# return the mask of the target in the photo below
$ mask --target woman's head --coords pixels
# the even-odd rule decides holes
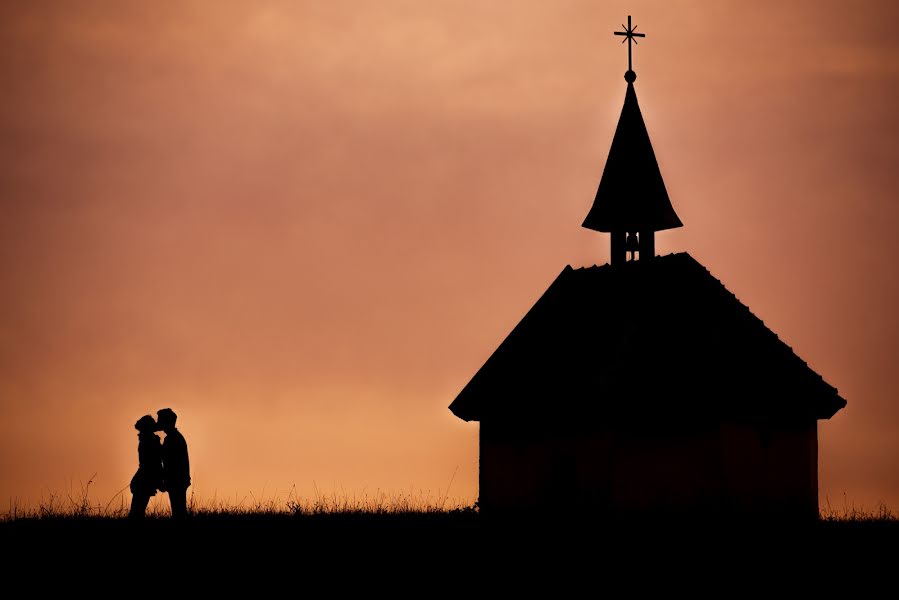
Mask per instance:
[[[156,432],[157,424],[153,417],[149,415],[145,415],[138,420],[135,424],[135,429],[142,433],[151,432]]]

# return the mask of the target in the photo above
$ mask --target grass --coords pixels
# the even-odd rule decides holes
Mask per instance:
[[[97,576],[107,587],[109,578],[123,578],[123,590],[152,575],[161,563],[165,572],[187,571],[186,579],[209,585],[222,585],[230,598],[234,581],[259,587],[259,593],[279,587],[327,585],[331,592],[347,594],[358,585],[363,593],[388,590],[391,595],[420,594],[453,581],[466,582],[468,592],[487,582],[508,595],[533,596],[535,578],[551,579],[553,597],[581,596],[580,589],[595,589],[600,580],[606,587],[644,585],[651,580],[695,588],[697,572],[738,580],[763,581],[767,575],[798,579],[801,574],[792,564],[828,565],[837,559],[843,572],[892,573],[899,539],[899,518],[884,506],[869,511],[847,504],[839,511],[826,503],[819,522],[798,527],[775,523],[700,523],[687,521],[614,523],[566,518],[566,514],[499,520],[488,520],[470,504],[440,495],[408,492],[392,495],[378,491],[357,496],[339,492],[300,498],[292,489],[285,499],[248,494],[234,500],[189,498],[192,519],[181,523],[169,519],[165,495],[159,495],[145,522],[135,523],[126,518],[130,498],[125,490],[105,503],[90,499],[90,481],[72,492],[48,495],[35,508],[14,505],[0,523],[0,563],[14,577],[38,566],[48,574],[67,572],[71,578],[50,578],[57,583]],[[518,595],[508,591],[509,586],[522,588]],[[565,594],[564,585],[578,586]]]
[[[258,498],[253,492],[233,499],[221,499],[216,496],[204,499],[191,492],[188,499],[188,509],[192,515],[204,517],[241,517],[284,516],[301,517],[332,515],[352,516],[472,514],[477,512],[477,506],[464,499],[452,498],[445,494],[433,495],[429,492],[411,490],[392,494],[377,490],[373,493],[351,494],[341,490],[323,494],[314,484],[314,496],[310,498],[299,497],[294,486],[283,500],[278,494],[266,498],[264,490]],[[130,505],[130,495],[125,487],[105,503],[90,499],[90,488],[96,475],[84,483],[60,493],[49,492],[34,506],[23,506],[10,498],[8,511],[0,516],[0,522],[42,519],[48,520],[71,519],[127,519]],[[819,521],[827,523],[899,523],[899,514],[882,503],[872,508],[857,505],[849,500],[844,493],[841,505],[835,506],[827,496],[819,512]],[[151,519],[162,519],[170,516],[165,494],[159,493],[148,508],[147,517]]]
[[[266,499],[264,489],[258,498],[253,492],[233,499],[221,499],[216,496],[204,499],[191,492],[188,498],[188,508],[191,515],[207,517],[313,516],[328,515],[413,515],[471,513],[476,512],[476,507],[466,500],[423,491],[389,493],[379,490],[358,495],[343,492],[321,493],[315,485],[313,498],[299,497],[294,486],[285,498],[275,495]],[[125,487],[106,502],[92,500],[89,494],[93,477],[85,483],[60,493],[49,492],[41,498],[36,506],[21,505],[16,499],[10,499],[7,514],[0,514],[0,522],[7,521],[43,519],[48,520],[71,519],[127,519],[130,507],[130,495]],[[152,500],[146,515],[150,520],[170,517],[165,495],[160,493]]]
[[[850,502],[844,492],[842,505],[838,507],[833,506],[829,497],[825,498],[824,504],[819,510],[820,519],[825,522],[855,522],[860,523],[899,522],[899,515],[891,510],[886,504],[881,502],[872,509]]]

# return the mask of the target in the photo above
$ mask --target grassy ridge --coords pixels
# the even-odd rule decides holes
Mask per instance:
[[[853,507],[843,511],[829,510],[815,523],[721,521],[712,519],[668,519],[624,521],[601,515],[524,515],[507,519],[486,518],[474,506],[424,494],[319,495],[312,499],[247,497],[233,501],[191,499],[191,518],[175,523],[161,501],[142,523],[129,520],[124,496],[115,503],[91,501],[86,493],[51,496],[32,509],[14,507],[0,522],[0,563],[13,579],[20,576],[29,585],[62,585],[73,591],[82,580],[99,581],[98,590],[154,590],[159,581],[178,580],[205,597],[214,589],[229,598],[240,585],[254,595],[288,588],[310,594],[324,584],[331,592],[398,596],[442,594],[445,589],[493,591],[499,597],[545,595],[555,598],[596,595],[597,585],[617,591],[613,595],[639,595],[654,586],[691,592],[702,588],[718,597],[755,584],[793,583],[797,590],[844,575],[864,573],[853,585],[877,576],[892,576],[899,561],[899,518],[884,507],[869,512]]]
[[[676,521],[620,522],[560,515],[502,520],[489,519],[474,510],[426,511],[256,512],[243,508],[238,511],[198,511],[183,523],[158,515],[137,523],[115,516],[64,516],[22,517],[0,523],[0,559],[7,581],[33,586],[29,590],[47,592],[57,586],[70,593],[83,587],[104,597],[112,590],[151,592],[174,581],[179,592],[232,597],[238,592],[254,595],[311,594],[411,597],[455,595],[570,598],[589,596],[637,596],[677,592],[725,597],[757,587],[780,590],[786,585],[807,593],[819,586],[831,586],[833,577],[853,577],[854,598],[860,592],[859,583],[893,575],[899,562],[899,522],[895,520],[825,520],[804,524]]]

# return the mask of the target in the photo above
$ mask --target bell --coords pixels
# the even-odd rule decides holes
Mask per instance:
[[[626,251],[631,253],[631,260],[635,260],[635,254],[639,249],[639,241],[638,237],[636,233],[628,233],[626,238],[625,247]]]

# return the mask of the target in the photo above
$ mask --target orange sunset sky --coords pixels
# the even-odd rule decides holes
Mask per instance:
[[[393,0],[48,2],[35,0],[0,3],[0,500],[28,504],[96,475],[90,495],[101,504],[127,485],[137,465],[135,419],[165,406],[175,409],[190,447],[195,492],[204,498],[285,497],[293,484],[302,497],[319,491],[353,494],[418,490],[449,495],[469,502],[477,498],[477,424],[457,420],[446,407],[566,264],[581,266],[608,262],[608,236],[579,227],[593,200],[624,97],[627,51],[612,33],[630,14],[645,37],[635,49],[636,90],[671,199],[686,227],[656,236],[658,254],[688,250],[849,401],[847,408],[819,424],[821,503],[899,506],[899,164],[899,6],[896,2],[802,1]]]

